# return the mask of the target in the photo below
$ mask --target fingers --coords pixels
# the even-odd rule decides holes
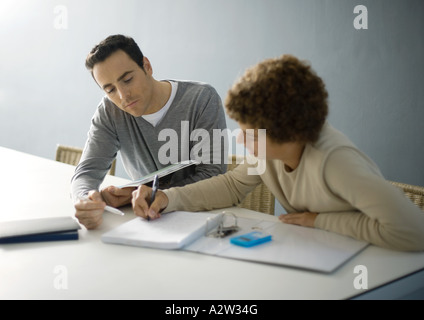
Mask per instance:
[[[159,218],[160,216],[160,212],[162,212],[168,205],[168,198],[164,192],[158,190],[155,197],[155,200],[150,206],[149,214],[156,214]]]
[[[119,188],[114,186],[110,186],[106,188],[104,188],[101,192],[101,194],[105,202],[109,205],[113,207],[119,207],[131,203],[132,193],[135,188],[131,187],[132,188]]]
[[[301,213],[295,213],[283,214],[279,216],[279,220],[283,222],[283,223],[296,225],[308,227],[314,227],[315,220],[318,214],[317,213],[309,212],[305,212]]]
[[[91,201],[102,202],[103,200],[103,199],[101,195],[98,191],[93,190],[88,193],[88,199],[93,200]]]
[[[95,191],[91,191],[88,195],[88,199],[84,200],[80,200],[75,203],[75,207],[76,211],[75,216],[81,224],[85,226],[88,229],[94,229],[101,225],[102,221],[103,212],[106,205],[103,201],[101,196],[99,192]]]
[[[130,196],[131,198],[132,192],[136,189],[132,187],[121,188],[113,186],[110,186],[106,188],[111,194],[117,197],[126,197]]]
[[[109,196],[109,199],[124,197],[129,199],[128,203],[132,203],[133,209],[135,214],[146,219],[156,219],[160,217],[160,212],[168,206],[169,200],[165,193],[159,190],[157,191],[154,203],[150,205],[150,201],[152,193],[152,189],[146,186],[141,186],[133,192],[134,188],[119,188],[111,186],[102,190],[102,194],[97,191],[91,191],[88,195],[88,199],[80,200],[75,204],[76,213],[75,216],[81,224],[82,224],[88,229],[96,229],[102,222],[103,213],[106,205],[105,201]]]
[[[146,219],[150,218],[154,219],[157,215],[153,212],[149,212],[150,207],[147,201],[150,201],[150,197],[152,192],[152,189],[146,186],[142,185],[136,190],[132,193],[132,204],[135,215],[142,217]]]
[[[299,221],[299,217],[295,214],[291,213],[292,214],[284,214],[279,216],[279,220],[284,223],[289,224],[300,225]]]
[[[156,194],[154,203],[150,205],[150,201],[152,193],[152,188],[142,185],[136,190],[132,194],[132,202],[134,213],[138,216],[142,217],[146,219],[156,219],[160,217],[160,212],[167,207],[168,203],[168,199],[166,195],[162,192],[159,189]]]

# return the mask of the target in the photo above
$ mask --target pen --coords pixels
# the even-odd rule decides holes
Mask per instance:
[[[126,214],[118,209],[114,208],[110,206],[106,206],[104,210],[109,212],[115,214],[122,216],[123,216],[125,215]]]
[[[159,187],[159,180],[158,175],[155,175],[152,188],[152,193],[150,205],[154,202],[158,187]]]
[[[109,212],[115,214],[122,216],[123,216],[126,214],[120,210],[107,205],[106,205],[104,209],[104,210]],[[88,197],[77,197],[82,201],[87,201],[89,200]]]
[[[151,198],[150,205],[154,202],[155,198],[159,185],[159,179],[158,175],[155,175],[152,188],[152,193]],[[150,217],[148,216],[147,215],[147,220],[150,221]]]

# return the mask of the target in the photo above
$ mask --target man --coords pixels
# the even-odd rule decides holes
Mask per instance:
[[[76,216],[89,230],[101,225],[103,211],[106,205],[117,207],[130,203],[133,189],[110,186],[100,191],[97,191],[119,150],[126,171],[133,181],[170,164],[163,148],[168,142],[163,132],[175,132],[178,136],[178,146],[170,146],[178,150],[178,162],[199,157],[196,153],[190,154],[194,146],[199,150],[209,152],[210,164],[204,163],[175,172],[167,181],[161,181],[161,186],[180,186],[202,180],[225,172],[226,166],[222,160],[215,164],[216,154],[224,155],[221,145],[213,145],[212,140],[188,141],[195,130],[206,130],[212,138],[214,128],[222,130],[226,128],[225,116],[221,101],[217,93],[211,86],[200,83],[184,81],[159,81],[154,79],[151,63],[143,54],[133,39],[122,35],[115,35],[109,37],[93,48],[86,60],[86,66],[99,86],[107,93],[100,103],[94,116],[82,157],[72,179],[72,194],[75,202]]]

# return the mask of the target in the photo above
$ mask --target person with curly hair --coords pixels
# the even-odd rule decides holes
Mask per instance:
[[[258,129],[266,129],[266,150],[264,158],[257,158],[258,166],[266,166],[264,172],[256,175],[248,174],[248,169],[252,169],[251,161],[241,164],[232,171],[188,186],[161,191],[156,194],[156,200],[149,206],[151,189],[143,185],[134,192],[132,202],[135,214],[142,217],[159,218],[161,213],[177,210],[198,211],[229,207],[239,204],[247,194],[263,181],[288,213],[280,215],[279,219],[285,223],[322,229],[359,239],[381,247],[406,251],[424,251],[424,213],[403,195],[401,191],[385,180],[376,164],[362,152],[343,134],[331,126],[326,119],[328,112],[328,94],[323,81],[308,64],[288,54],[279,58],[267,60],[249,69],[229,91],[225,103],[228,115],[238,122],[243,134],[242,139],[250,153],[256,157],[261,156],[258,152],[261,142],[258,138]]]

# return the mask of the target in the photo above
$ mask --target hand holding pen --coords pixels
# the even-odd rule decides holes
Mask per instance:
[[[106,205],[99,191],[94,190],[90,191],[86,197],[78,199],[78,201],[74,204],[76,211],[75,216],[81,224],[82,224],[88,229],[94,229],[100,226],[102,222],[103,218],[103,213],[105,210],[111,212],[115,214],[124,215],[124,213],[119,210]]]
[[[148,220],[152,220],[156,219],[160,217],[160,212],[167,207],[168,203],[168,198],[165,193],[161,192],[159,189],[159,180],[157,176],[155,177],[152,188],[150,188],[144,185],[140,186],[137,190],[133,192],[132,202],[134,214]]]

